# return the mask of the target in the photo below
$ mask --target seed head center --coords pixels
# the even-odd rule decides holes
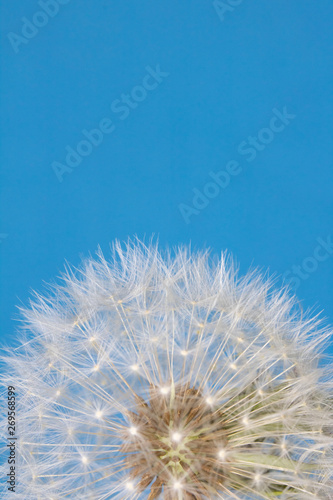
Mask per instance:
[[[206,399],[200,391],[185,385],[177,385],[161,397],[161,389],[151,384],[149,396],[147,400],[137,396],[134,411],[128,413],[131,423],[129,435],[121,450],[126,453],[125,461],[130,473],[130,479],[135,481],[139,493],[150,487],[148,499],[154,500],[164,491],[170,500],[178,499],[178,495],[175,491],[181,489],[187,494],[186,498],[190,500],[197,500],[208,497],[212,487],[222,486],[223,478],[223,464],[218,458],[218,451],[226,445],[226,434],[223,415],[211,405],[207,405]],[[196,490],[196,496],[190,492]]]

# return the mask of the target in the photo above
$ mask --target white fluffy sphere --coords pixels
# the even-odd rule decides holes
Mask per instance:
[[[238,500],[309,500],[333,498],[333,436],[332,369],[319,363],[322,350],[330,333],[313,320],[297,312],[297,303],[283,291],[274,291],[269,283],[253,273],[239,279],[230,260],[211,261],[207,255],[184,249],[162,255],[155,246],[132,242],[123,248],[116,242],[112,258],[108,263],[100,253],[97,259],[89,259],[79,271],[66,271],[61,284],[53,287],[47,298],[37,297],[24,313],[24,327],[18,348],[4,353],[3,387],[14,386],[17,396],[17,484],[14,496],[4,484],[3,497],[30,500],[89,499],[93,500],[130,499],[201,500],[205,499]],[[3,476],[8,473],[7,450],[5,446]],[[7,408],[2,430],[7,440]]]

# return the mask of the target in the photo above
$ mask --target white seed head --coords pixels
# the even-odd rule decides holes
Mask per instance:
[[[17,442],[18,499],[67,498],[73,500],[110,499],[189,500],[330,500],[333,489],[333,385],[331,364],[322,362],[323,350],[332,332],[298,309],[297,301],[252,273],[242,278],[237,277],[231,261],[223,255],[219,262],[209,260],[207,254],[193,254],[186,248],[162,255],[155,246],[132,242],[123,247],[116,242],[110,263],[99,253],[98,259],[88,259],[79,272],[67,271],[61,284],[46,298],[40,297],[24,312],[25,332],[18,348],[3,355],[2,386],[14,385],[18,400],[17,417],[20,438]],[[4,483],[0,497],[10,500],[11,494]],[[8,472],[6,462],[1,470],[4,478]]]

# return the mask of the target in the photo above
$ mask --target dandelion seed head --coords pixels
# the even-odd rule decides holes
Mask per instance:
[[[19,400],[17,418],[20,428],[17,450],[20,489],[16,498],[34,500],[45,498],[80,500],[110,499],[189,500],[330,500],[333,489],[333,396],[332,366],[321,362],[322,352],[331,334],[317,319],[298,312],[297,301],[253,273],[239,278],[230,259],[223,255],[219,261],[211,261],[207,253],[192,253],[186,247],[164,255],[153,245],[130,242],[125,246],[115,243],[110,262],[100,253],[96,259],[89,258],[78,271],[67,270],[61,282],[48,297],[39,296],[23,313],[24,329],[19,348],[4,355],[5,368],[1,376],[3,389],[14,382]],[[4,485],[2,498],[10,497]]]

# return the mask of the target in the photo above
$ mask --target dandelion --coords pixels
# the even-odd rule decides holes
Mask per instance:
[[[25,311],[20,344],[14,351],[4,352],[3,386],[15,385],[17,396],[17,497],[26,500],[58,499],[237,500],[302,500],[329,499],[333,497],[333,385],[331,367],[320,362],[330,332],[317,321],[297,312],[297,302],[284,291],[275,291],[270,284],[255,273],[239,278],[230,259],[210,260],[208,253],[192,253],[186,248],[162,255],[156,246],[130,242],[124,248],[116,242],[110,262],[99,252],[96,260],[88,259],[79,271],[65,271],[61,284],[53,286],[47,297],[37,296]],[[12,498],[5,484],[2,498]],[[8,471],[5,463],[3,477]]]

